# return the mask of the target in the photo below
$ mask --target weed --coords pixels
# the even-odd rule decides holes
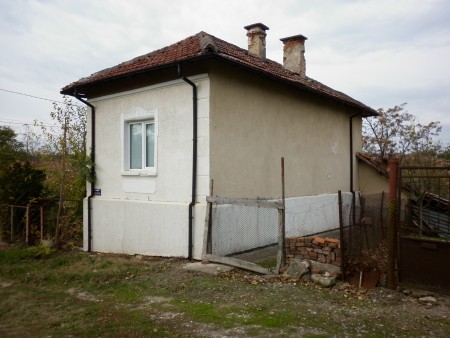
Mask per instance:
[[[398,304],[362,301],[338,293],[308,285],[296,285],[269,280],[254,284],[248,279],[248,273],[235,272],[232,276],[213,276],[191,272],[182,268],[183,260],[157,258],[149,260],[138,260],[124,256],[90,254],[82,252],[55,252],[36,256],[40,249],[18,248],[10,248],[0,251],[0,298],[2,302],[0,309],[0,336],[100,336],[121,337],[142,336],[171,337],[212,336],[304,336],[308,337],[331,336],[384,336],[388,334],[399,336],[444,336],[450,329],[450,322],[418,304],[402,302]]]

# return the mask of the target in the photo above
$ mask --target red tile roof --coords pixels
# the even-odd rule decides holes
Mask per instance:
[[[302,78],[297,74],[286,69],[280,64],[268,59],[262,59],[256,56],[250,55],[247,50],[238,47],[204,32],[202,32],[171,45],[122,63],[116,66],[102,70],[63,87],[60,93],[64,94],[73,95],[76,88],[94,84],[159,68],[183,61],[188,60],[194,60],[198,58],[210,56],[213,57],[218,57],[262,74],[291,84],[309,91],[338,101],[345,104],[361,109],[364,115],[378,115],[375,110],[341,92],[335,90],[315,80],[308,77]]]

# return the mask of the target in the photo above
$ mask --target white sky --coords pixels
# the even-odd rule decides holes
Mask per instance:
[[[0,125],[10,125],[20,132],[21,123],[31,123],[35,118],[49,123],[53,103],[3,91],[7,90],[55,100],[63,100],[59,92],[62,87],[92,73],[181,40],[200,31],[204,31],[243,48],[247,48],[246,25],[261,22],[270,27],[267,38],[267,57],[282,64],[282,44],[280,38],[300,34],[308,37],[306,44],[307,75],[376,109],[390,107],[407,102],[407,110],[418,117],[422,124],[439,120],[443,126],[441,141],[446,144],[450,142],[450,2],[446,0],[243,0],[66,0],[0,0],[0,102]]]

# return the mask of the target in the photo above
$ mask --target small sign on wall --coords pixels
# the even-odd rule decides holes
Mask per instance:
[[[97,196],[101,196],[101,189],[96,188],[95,190],[94,188],[94,195]]]

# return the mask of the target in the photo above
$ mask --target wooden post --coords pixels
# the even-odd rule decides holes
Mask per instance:
[[[284,237],[283,221],[283,217],[284,209],[278,209],[278,245],[277,256],[276,273],[278,274],[282,266],[286,265],[286,259],[285,254],[283,237]]]
[[[40,209],[40,234],[41,242],[44,238],[44,208],[41,204]]]
[[[381,230],[382,240],[386,239],[385,238],[384,227],[383,216],[384,202],[384,198],[385,192],[383,191],[381,195],[381,199],[380,214],[380,222]]]
[[[26,222],[25,226],[26,230],[26,244],[29,245],[30,226],[30,219],[29,214],[30,210],[30,206],[31,205],[27,204],[26,209]]]
[[[397,221],[396,217],[397,213],[396,211],[397,205],[397,191],[398,169],[399,163],[398,159],[394,158],[389,160],[390,182],[389,199],[388,197],[389,205],[388,223],[387,244],[387,249],[388,255],[387,260],[387,287],[395,290],[397,286],[396,276],[395,272],[396,258],[397,232],[396,225]]]
[[[11,235],[11,243],[15,242],[14,241],[14,207],[12,206],[10,206],[11,210],[10,224],[11,230],[10,237]]]

